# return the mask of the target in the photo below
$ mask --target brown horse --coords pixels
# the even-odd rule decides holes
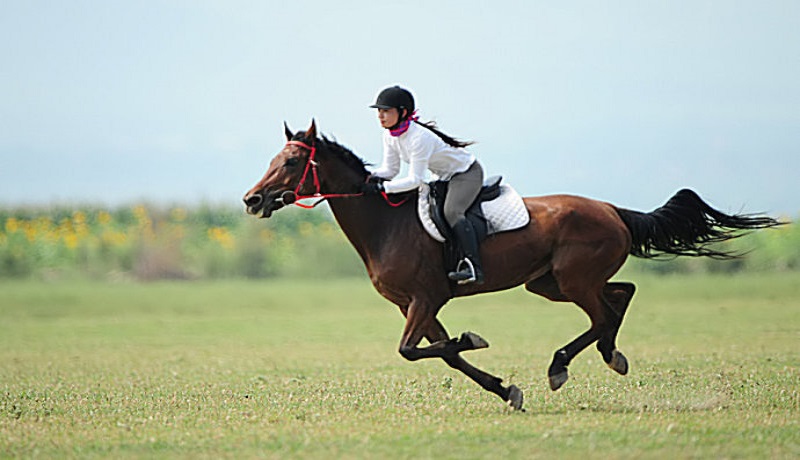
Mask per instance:
[[[690,190],[681,190],[660,208],[647,214],[618,208],[611,204],[577,196],[557,195],[523,199],[531,218],[528,225],[520,229],[490,236],[481,247],[486,279],[483,285],[459,285],[447,280],[442,245],[427,235],[416,215],[416,192],[402,197],[362,196],[358,191],[369,175],[364,162],[345,147],[317,133],[314,121],[308,130],[294,134],[285,126],[287,144],[272,160],[264,177],[243,197],[249,214],[265,217],[296,200],[314,196],[326,198],[339,225],[364,262],[376,291],[398,306],[406,320],[398,352],[408,360],[440,358],[510,404],[515,409],[522,409],[523,393],[515,386],[502,386],[502,380],[472,366],[459,355],[464,351],[489,347],[487,342],[471,331],[452,339],[437,318],[438,311],[452,298],[512,288],[522,284],[529,291],[555,301],[576,303],[591,319],[590,329],[556,352],[547,372],[551,388],[557,391],[568,379],[567,365],[579,353],[594,342],[608,367],[623,375],[628,372],[628,362],[614,343],[635,288],[631,282],[608,282],[629,256],[683,255],[728,258],[734,255],[716,250],[708,244],[735,238],[738,230],[772,227],[780,223],[768,217],[724,214],[713,209]],[[430,341],[430,346],[419,346],[423,337]]]

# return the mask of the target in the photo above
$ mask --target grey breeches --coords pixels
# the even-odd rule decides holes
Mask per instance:
[[[444,205],[444,216],[450,226],[454,226],[456,222],[464,217],[466,210],[473,202],[477,196],[483,184],[483,169],[476,159],[467,171],[457,174],[450,179],[449,186]]]

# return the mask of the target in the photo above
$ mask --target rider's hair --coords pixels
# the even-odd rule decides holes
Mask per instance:
[[[466,147],[475,143],[476,142],[470,141],[464,141],[456,139],[440,131],[435,121],[430,121],[424,122],[417,120],[415,120],[416,123],[430,130],[450,146],[458,148]]]

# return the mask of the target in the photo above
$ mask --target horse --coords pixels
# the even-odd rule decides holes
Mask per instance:
[[[568,366],[575,356],[593,343],[609,368],[622,375],[629,373],[628,359],[617,349],[616,338],[636,288],[632,282],[609,281],[630,255],[643,258],[702,256],[724,259],[740,256],[714,248],[714,244],[741,236],[742,232],[781,225],[775,218],[749,214],[729,215],[712,208],[690,189],[679,190],[664,206],[648,213],[624,209],[602,201],[571,195],[557,195],[523,198],[531,222],[519,229],[493,235],[484,240],[481,250],[485,272],[485,283],[460,285],[447,278],[442,244],[428,235],[417,218],[417,192],[402,195],[363,195],[360,187],[369,177],[366,163],[347,148],[325,135],[318,136],[314,119],[307,130],[293,133],[284,122],[286,145],[271,161],[265,174],[242,198],[249,214],[266,219],[285,206],[315,197],[328,202],[335,220],[364,263],[373,286],[386,299],[397,306],[406,319],[398,351],[408,361],[439,358],[509,404],[514,410],[523,410],[523,392],[515,385],[503,386],[503,380],[469,364],[460,353],[489,347],[488,341],[470,331],[452,339],[436,316],[445,304],[453,298],[509,289],[523,284],[526,290],[556,302],[573,302],[591,319],[589,329],[555,352],[547,372],[550,388],[555,392],[568,381]],[[430,344],[422,347],[423,338]]]

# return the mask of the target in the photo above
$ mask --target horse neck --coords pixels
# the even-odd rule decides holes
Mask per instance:
[[[393,244],[387,236],[391,233],[410,225],[415,221],[412,212],[416,212],[416,206],[410,202],[398,207],[392,207],[380,196],[354,196],[356,197],[329,198],[328,202],[336,220],[351,243],[365,261],[372,256],[379,254],[387,244]],[[321,151],[319,176],[323,183],[323,188],[326,193],[350,194],[354,191],[354,184],[363,182],[366,178],[364,172],[350,169],[342,163],[332,160],[336,155],[328,156],[326,151]],[[409,228],[406,234],[412,234]]]
[[[392,207],[380,196],[357,197],[329,199],[329,204],[337,222],[351,243],[356,249],[364,260],[380,253],[386,244],[395,244],[386,236],[408,225],[413,219],[408,218],[409,210],[414,207],[412,203],[407,203],[399,207]]]

